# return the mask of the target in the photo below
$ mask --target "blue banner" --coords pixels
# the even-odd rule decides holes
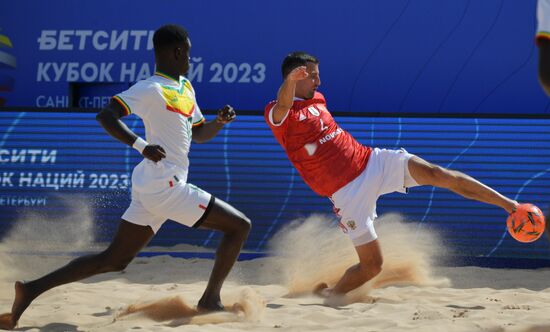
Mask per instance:
[[[294,50],[304,50],[318,56],[321,61],[322,91],[329,95],[329,108],[334,111],[395,113],[548,114],[548,102],[537,82],[537,49],[534,43],[536,0],[486,0],[482,1],[462,0],[451,1],[429,0],[359,0],[336,4],[332,1],[301,1],[299,5],[289,0],[270,2],[249,0],[233,1],[185,1],[153,3],[141,0],[99,1],[88,2],[65,0],[40,1],[24,0],[0,2],[0,104],[10,106],[98,108],[104,105],[113,94],[150,75],[154,70],[151,36],[156,28],[167,23],[181,24],[188,29],[192,41],[190,78],[196,88],[199,102],[203,109],[216,109],[227,103],[241,110],[261,110],[269,100],[273,99],[281,82],[280,64],[286,54]]]

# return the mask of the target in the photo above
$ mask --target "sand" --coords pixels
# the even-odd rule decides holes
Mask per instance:
[[[124,272],[107,274],[56,288],[40,296],[22,316],[18,330],[29,331],[176,331],[237,331],[492,331],[550,331],[550,269],[527,270],[493,269],[474,267],[442,267],[434,257],[440,257],[444,247],[436,240],[441,237],[425,229],[418,231],[414,225],[402,222],[398,215],[383,216],[377,227],[385,259],[382,273],[366,285],[351,293],[340,303],[329,306],[311,291],[318,282],[334,283],[347,267],[356,262],[356,256],[348,239],[323,216],[313,216],[296,222],[276,235],[270,245],[271,257],[238,262],[224,286],[221,297],[229,312],[197,315],[194,307],[203,292],[213,261],[205,259],[186,259],[163,256],[135,259]],[[0,312],[9,311],[13,297],[13,282],[21,278],[29,280],[66,263],[72,257],[47,252],[84,250],[91,246],[92,241],[45,245],[35,241],[25,243],[33,224],[22,223],[0,242]],[[31,242],[42,255],[14,254],[28,247]],[[80,230],[70,229],[65,232],[90,232],[90,225],[85,223]]]

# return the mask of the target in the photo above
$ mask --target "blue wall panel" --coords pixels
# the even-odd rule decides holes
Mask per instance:
[[[93,207],[97,241],[109,241],[120,217],[129,203],[129,178],[132,168],[141,159],[137,153],[110,138],[97,124],[92,113],[0,112],[0,236],[5,233],[26,213],[33,212],[51,218],[67,215],[72,200],[84,201]],[[336,116],[338,123],[364,144],[385,148],[404,148],[440,165],[464,171],[512,198],[525,202],[532,202],[547,211],[550,201],[550,146],[549,119],[448,118]],[[228,126],[210,143],[192,145],[190,181],[240,209],[252,219],[254,227],[245,248],[264,251],[266,242],[281,226],[296,218],[316,213],[333,213],[328,199],[316,196],[304,183],[292,167],[260,115],[240,115],[237,121]],[[548,258],[548,240],[544,237],[533,244],[521,244],[510,238],[505,229],[505,213],[498,208],[464,199],[448,191],[426,187],[412,188],[409,195],[393,194],[382,197],[379,202],[378,213],[399,212],[420,231],[425,228],[441,231],[451,249],[463,256]],[[206,231],[191,230],[169,221],[151,243],[155,245],[172,245],[180,243],[214,246],[218,237]],[[143,126],[137,118],[130,116],[125,120],[129,127],[143,135]]]

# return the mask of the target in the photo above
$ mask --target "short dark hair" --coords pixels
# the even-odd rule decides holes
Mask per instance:
[[[287,55],[283,61],[281,69],[282,69],[282,75],[284,79],[293,69],[298,67],[307,65],[307,61],[315,64],[319,64],[319,60],[314,56],[305,52],[296,51]]]
[[[155,52],[165,50],[183,42],[187,42],[188,38],[188,34],[186,30],[182,27],[178,25],[172,24],[168,24],[170,25],[165,25],[156,30],[153,36],[153,43]]]

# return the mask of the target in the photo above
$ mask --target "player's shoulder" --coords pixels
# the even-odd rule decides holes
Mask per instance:
[[[137,81],[128,89],[117,95],[123,98],[139,98],[140,100],[147,99],[153,100],[157,98],[158,95],[160,95],[161,87],[159,83],[154,80],[148,78],[146,79]]]
[[[326,100],[324,96],[321,92],[317,91],[315,91],[313,99],[319,100],[320,101],[326,104]]]
[[[133,88],[137,90],[151,90],[160,88],[161,84],[162,83],[157,80],[156,80],[154,76],[149,77],[149,78],[137,81],[132,87]]]

